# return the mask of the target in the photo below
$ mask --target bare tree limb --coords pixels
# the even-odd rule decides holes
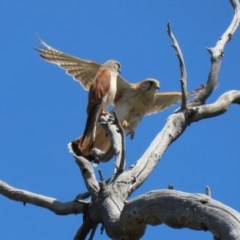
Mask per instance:
[[[144,233],[147,225],[157,225],[164,223],[172,227],[177,228],[187,227],[192,229],[203,230],[209,230],[214,234],[215,239],[228,240],[240,240],[240,214],[232,209],[212,199],[208,196],[201,194],[188,194],[173,190],[164,190],[151,192],[138,197],[127,202],[126,200],[131,194],[135,190],[144,182],[158,164],[169,145],[179,137],[191,123],[207,118],[214,117],[227,111],[231,103],[240,104],[240,90],[233,90],[225,93],[221,96],[213,104],[203,105],[212,92],[217,83],[220,66],[224,48],[226,44],[232,37],[238,27],[240,19],[240,6],[238,0],[230,0],[235,11],[233,19],[228,28],[217,43],[215,47],[208,49],[211,55],[211,67],[205,87],[195,99],[189,104],[186,99],[187,91],[187,76],[183,56],[177,41],[171,31],[170,25],[168,25],[168,32],[171,39],[179,60],[181,73],[181,85],[183,94],[183,98],[181,110],[169,116],[165,125],[152,142],[146,151],[135,164],[128,169],[124,170],[125,161],[124,148],[124,138],[119,133],[119,129],[116,124],[107,124],[114,148],[100,156],[107,159],[113,151],[117,154],[117,163],[118,168],[117,172],[111,180],[106,182],[101,178],[101,182],[97,182],[91,163],[83,157],[74,156],[80,169],[88,191],[91,197],[91,203],[81,200],[89,194],[79,195],[79,201],[73,201],[62,203],[55,199],[36,194],[23,190],[14,188],[5,183],[0,180],[0,194],[14,200],[32,204],[49,209],[49,210],[61,215],[83,213],[83,224],[79,229],[75,237],[76,240],[83,239],[92,231],[90,238],[93,238],[94,232],[98,223],[102,223],[109,237],[113,239],[130,240],[140,239]],[[209,188],[206,194],[210,194]]]
[[[171,30],[170,22],[169,24],[168,22],[167,29],[168,34],[172,41],[172,47],[176,50],[176,54],[178,58],[180,66],[181,76],[181,81],[180,79],[182,93],[182,97],[181,110],[182,110],[186,109],[187,103],[187,74],[185,65],[183,55],[177,40]]]
[[[232,2],[235,11],[233,19],[226,31],[213,49],[211,56],[212,64],[207,82],[204,88],[200,92],[188,105],[187,111],[175,113],[169,116],[167,122],[161,131],[152,142],[151,144],[145,152],[132,168],[128,172],[124,173],[120,179],[124,179],[131,183],[131,187],[128,188],[128,193],[130,194],[143,183],[156,166],[169,145],[179,137],[189,125],[190,123],[204,118],[211,117],[221,114],[221,111],[227,111],[221,107],[219,103],[224,99],[225,105],[222,105],[228,107],[230,103],[238,103],[238,92],[228,95],[218,100],[216,105],[199,106],[199,105],[204,104],[206,99],[211,93],[216,84],[218,77],[223,49],[226,44],[235,32],[239,24],[240,3],[237,0]],[[181,71],[184,78],[184,65],[183,58],[179,57]],[[230,98],[233,97],[233,101],[227,101],[226,98],[232,99]],[[196,106],[200,107],[190,109],[191,106]],[[181,52],[179,48],[177,55]],[[177,42],[175,47],[177,48]],[[169,33],[171,34],[170,28]]]
[[[59,215],[64,215],[82,213],[88,204],[88,202],[81,202],[81,203],[74,201],[65,202],[61,202],[53,198],[48,197],[38,194],[37,194],[27,191],[21,189],[15,188],[2,181],[0,181],[0,194],[8,198],[16,201],[23,202],[24,204],[28,203],[41,207],[45,208]]]
[[[98,198],[97,197],[100,189],[99,186],[99,185],[95,177],[94,171],[91,163],[86,159],[82,157],[78,156],[74,156],[77,163],[81,171],[82,175],[84,179],[85,184],[93,200]]]
[[[115,140],[113,145],[117,154],[116,153],[115,170],[116,174],[123,172],[126,164],[125,153],[125,133],[123,128],[122,127],[120,122],[119,121],[115,112],[113,112],[116,122],[117,125],[119,130],[120,142],[121,140],[120,144],[121,148],[119,149],[118,141],[116,142]]]
[[[232,103],[235,104],[240,104],[240,91],[236,90],[233,90],[226,92],[219,97],[214,103],[197,107],[193,107],[192,109],[194,112],[193,116],[192,117],[191,122],[199,121],[200,120],[206,118],[214,117],[222,114],[226,112]]]
[[[115,112],[114,111],[110,114],[105,116],[104,115],[100,117],[99,122],[104,128],[108,134],[110,139],[111,139],[111,145],[110,149],[106,152],[102,152],[102,151],[96,148],[93,149],[91,153],[99,162],[108,162],[114,155],[116,156],[115,165],[115,173],[119,173],[123,171],[126,163],[125,162],[125,134]]]
[[[127,236],[132,236],[131,239],[139,239],[139,235],[144,231],[147,224],[152,225],[166,224],[173,228],[187,228],[206,231],[207,230],[212,232],[215,238],[213,239],[230,240],[240,240],[240,214],[231,208],[203,194],[191,194],[173,190],[156,190],[158,191],[153,191],[138,197],[128,202],[123,209],[120,222]]]
[[[140,186],[146,179],[157,165],[161,159],[164,153],[168,147],[179,135],[183,133],[188,124],[185,119],[185,115],[181,112],[179,113],[173,114],[169,116],[167,121],[165,125],[161,131],[157,135],[150,145],[144,153],[136,163],[129,171],[122,174],[121,179],[125,179],[127,181],[131,182],[131,187],[129,189],[129,194]]]
[[[196,106],[204,104],[206,100],[211,94],[217,84],[218,80],[218,76],[221,65],[221,58],[222,60],[225,45],[229,42],[237,29],[239,25],[240,19],[240,5],[238,1],[239,0],[230,0],[231,3],[234,9],[234,15],[232,20],[229,26],[217,42],[215,46],[216,47],[209,48],[207,49],[208,51],[211,55],[211,67],[209,72],[208,79],[206,83],[205,88],[201,91],[199,95],[191,101],[191,105],[195,105]]]
[[[120,176],[119,181],[123,180],[131,182],[131,186],[128,190],[129,194],[141,185],[153,170],[161,159],[162,156],[172,142],[176,140],[192,122],[195,122],[201,119],[213,117],[222,114],[226,112],[231,103],[240,103],[240,91],[233,90],[223,94],[215,103],[201,106],[197,107],[189,108],[189,114],[187,115],[183,112],[175,113],[169,116],[165,125],[161,131],[152,142],[148,148],[145,152],[132,168],[125,172]]]
[[[83,218],[83,223],[79,229],[78,230],[74,238],[74,240],[82,240],[86,239],[86,238],[91,231],[91,234],[89,235],[91,235],[89,239],[93,239],[92,237],[94,236],[97,226],[97,224],[92,221],[92,220],[87,217],[84,220]]]

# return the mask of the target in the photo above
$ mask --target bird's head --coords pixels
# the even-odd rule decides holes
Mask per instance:
[[[152,78],[148,78],[140,82],[140,89],[143,91],[152,91],[154,92],[160,88],[160,84],[158,80]]]
[[[107,61],[103,64],[102,65],[103,67],[107,67],[108,68],[112,71],[117,72],[115,73],[120,73],[121,71],[121,65],[118,61],[114,60],[109,60]]]

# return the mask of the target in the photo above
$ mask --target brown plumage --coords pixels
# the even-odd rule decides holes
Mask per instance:
[[[120,122],[125,130],[126,134],[129,134],[132,138],[134,137],[135,129],[143,117],[160,111],[181,100],[181,92],[176,92],[162,93],[156,92],[159,87],[159,82],[154,79],[146,79],[138,83],[132,84],[127,88],[123,88],[121,92],[117,91],[119,95],[115,97],[115,106],[114,110]],[[98,124],[96,131],[96,135],[94,145],[91,147],[97,148],[105,152],[109,150],[111,146],[111,140],[102,126]],[[89,159],[96,161],[89,150],[89,146],[90,142],[89,139],[86,139],[85,144],[81,144],[82,135],[80,137],[74,140],[70,145],[73,151],[77,155],[81,155]],[[111,154],[106,158],[100,161],[106,161],[110,160],[114,156]]]
[[[114,109],[120,122],[125,130],[126,134],[130,134],[133,138],[135,129],[138,124],[144,116],[159,112],[168,107],[180,101],[181,101],[181,92],[156,92],[160,86],[159,81],[149,78],[137,83],[130,83],[122,78],[119,74],[117,77],[117,87],[114,102]],[[43,47],[38,48],[39,53],[42,58],[61,67],[76,80],[86,89],[90,89],[94,82],[95,77],[101,65],[99,63],[78,58],[67,54],[51,47],[42,41]],[[84,134],[84,141],[82,140],[82,136],[75,140],[70,144],[73,151],[76,155],[82,155],[89,159],[93,159],[89,150],[90,145],[92,148],[92,141],[88,134]],[[110,148],[111,142],[104,129],[99,125],[97,125],[95,133],[95,138],[93,146],[101,150],[106,151]],[[108,161],[112,156],[110,155],[108,159],[104,159]]]
[[[113,60],[109,60],[100,67],[95,77],[92,85],[90,86],[88,98],[87,115],[87,119],[82,139],[81,140],[81,146],[87,137],[89,138],[89,150],[94,142],[95,138],[95,134],[97,125],[100,115],[106,112],[109,105],[113,103],[115,97],[116,91],[116,82],[117,76],[120,70],[120,63]]]

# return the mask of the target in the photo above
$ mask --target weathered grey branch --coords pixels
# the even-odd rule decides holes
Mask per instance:
[[[181,78],[180,80],[182,93],[182,97],[181,110],[182,110],[186,109],[187,103],[187,74],[185,65],[183,55],[177,40],[171,30],[170,22],[169,24],[168,22],[167,29],[168,34],[172,41],[172,47],[176,50],[176,54],[178,58],[180,66]]]
[[[113,145],[115,149],[116,155],[115,167],[116,171],[115,170],[116,174],[118,174],[125,170],[124,169],[126,164],[125,153],[125,133],[123,128],[122,127],[120,122],[119,121],[115,112],[113,112],[116,122],[117,125],[119,130],[119,134],[116,136],[119,136],[121,142],[120,143],[120,150],[119,147],[119,140],[117,141],[112,141],[114,142]]]
[[[195,122],[205,118],[215,117],[216,116],[222,114],[227,111],[228,107],[233,103],[240,104],[240,91],[233,90],[223,94],[215,103],[207,105],[203,105],[198,107],[189,108],[187,112],[181,112],[175,113],[169,116],[165,125],[161,131],[152,142],[148,148],[145,152],[132,168],[125,172],[119,177],[119,181],[125,181],[131,183],[128,189],[129,194],[141,185],[144,180],[146,179],[156,166],[158,162],[171,143],[177,139],[192,122]]]
[[[213,239],[230,240],[240,240],[240,214],[229,207],[203,194],[191,194],[173,190],[160,190],[158,191],[153,191],[138,197],[128,202],[123,209],[120,222],[126,235],[133,237],[130,239],[138,239],[139,235],[144,233],[145,228],[147,224],[152,225],[166,224],[171,227],[176,228],[187,228],[212,232],[215,238]]]
[[[213,117],[226,111],[227,107],[232,103],[238,103],[238,91],[234,91],[227,94],[218,100],[212,105],[198,105],[205,102],[205,100],[212,91],[218,78],[218,73],[220,66],[221,58],[221,54],[225,45],[229,39],[229,35],[233,35],[238,27],[240,18],[239,16],[240,8],[238,1],[232,1],[235,8],[234,16],[232,22],[214,48],[212,55],[212,65],[209,76],[205,88],[201,90],[198,96],[192,101],[190,103],[185,111],[176,113],[169,116],[167,122],[161,131],[152,142],[146,151],[131,169],[127,172],[123,173],[119,180],[122,181],[131,182],[128,192],[129,194],[141,185],[153,170],[161,159],[168,146],[180,136],[189,125],[191,123],[207,117]],[[196,105],[200,106],[196,108],[190,108]]]
[[[83,178],[85,182],[85,184],[92,198],[92,200],[97,199],[98,193],[100,188],[99,187],[97,180],[96,180],[93,168],[91,162],[90,162],[84,158],[83,157],[75,156],[76,163],[77,163],[81,171]]]
[[[228,28],[217,43],[215,47],[208,49],[211,55],[211,67],[208,78],[204,88],[196,98],[189,104],[185,100],[187,90],[186,83],[187,76],[182,54],[176,39],[172,33],[169,25],[168,30],[178,57],[180,65],[183,99],[181,110],[169,116],[165,125],[152,142],[145,152],[133,166],[124,171],[125,156],[124,155],[124,139],[117,133],[119,129],[116,124],[108,124],[107,128],[112,139],[114,148],[112,148],[110,153],[103,153],[102,157],[107,159],[111,154],[113,150],[117,155],[118,171],[110,181],[106,181],[97,182],[91,163],[83,157],[75,156],[85,182],[86,187],[91,197],[91,203],[82,201],[81,197],[86,197],[88,194],[81,195],[79,201],[73,201],[62,203],[55,199],[14,188],[5,183],[0,180],[0,194],[14,200],[32,204],[49,209],[49,210],[62,215],[79,213],[83,213],[84,218],[83,223],[76,235],[74,239],[84,239],[92,230],[94,234],[95,227],[98,223],[102,223],[109,237],[113,239],[130,240],[139,239],[143,235],[147,225],[157,225],[163,223],[167,224],[172,227],[179,228],[186,227],[199,230],[209,230],[214,234],[215,239],[228,240],[240,240],[240,215],[232,209],[212,199],[208,196],[199,194],[188,194],[173,190],[164,190],[151,192],[136,198],[128,202],[126,200],[131,194],[135,190],[143,183],[160,161],[164,153],[171,143],[177,139],[191,123],[207,118],[214,117],[227,111],[228,107],[233,103],[240,104],[240,90],[233,90],[225,93],[221,96],[212,104],[204,105],[206,100],[210,95],[217,83],[220,66],[224,48],[226,44],[232,37],[238,27],[240,19],[240,6],[238,0],[231,0],[231,3],[235,10],[234,17]],[[210,194],[209,190],[206,191]]]
[[[221,95],[214,103],[200,106],[198,107],[193,107],[192,109],[194,113],[192,116],[191,122],[199,121],[200,120],[206,118],[214,117],[222,114],[226,112],[232,103],[233,104],[240,104],[240,90],[231,90]]]
[[[110,160],[115,154],[116,158],[115,164],[116,168],[115,172],[119,173],[123,171],[125,166],[125,134],[120,123],[119,122],[117,117],[114,111],[110,114],[105,116],[101,116],[99,121],[109,135],[109,136],[111,140],[111,147],[107,152],[103,152],[98,149],[94,148],[92,151],[93,156],[95,156],[98,160],[102,162],[106,162]]]
[[[21,189],[15,188],[2,181],[0,181],[0,194],[8,198],[16,201],[23,202],[24,204],[28,203],[41,207],[45,208],[59,215],[64,215],[82,213],[84,212],[84,210],[88,204],[87,202],[81,202],[81,203],[74,201],[65,202],[61,202],[56,199],[27,191]]]
[[[91,235],[90,238],[88,239],[94,239],[92,238],[91,237],[91,236],[95,234],[95,229],[96,231],[97,224],[92,221],[92,220],[87,217],[86,216],[83,220],[83,224],[81,226],[78,230],[74,238],[74,240],[81,240],[86,239],[86,238],[91,231]]]
[[[209,48],[207,49],[208,51],[211,55],[211,67],[209,72],[208,79],[205,85],[205,87],[200,93],[191,103],[191,105],[195,105],[196,106],[204,104],[206,100],[211,94],[218,82],[218,76],[221,65],[221,60],[223,56],[224,48],[228,41],[230,41],[232,37],[237,29],[239,25],[240,19],[240,4],[238,0],[230,0],[231,3],[234,9],[234,15],[232,20],[229,26],[217,42],[215,46],[216,47]]]

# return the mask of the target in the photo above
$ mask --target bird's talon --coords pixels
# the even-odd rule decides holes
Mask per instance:
[[[132,130],[130,131],[126,134],[130,136],[130,139],[133,139],[135,134],[134,130]]]
[[[123,120],[122,124],[123,128],[128,128],[129,127],[129,123],[125,120]]]
[[[107,120],[109,123],[113,124],[117,121],[116,120],[114,116],[110,114]]]

